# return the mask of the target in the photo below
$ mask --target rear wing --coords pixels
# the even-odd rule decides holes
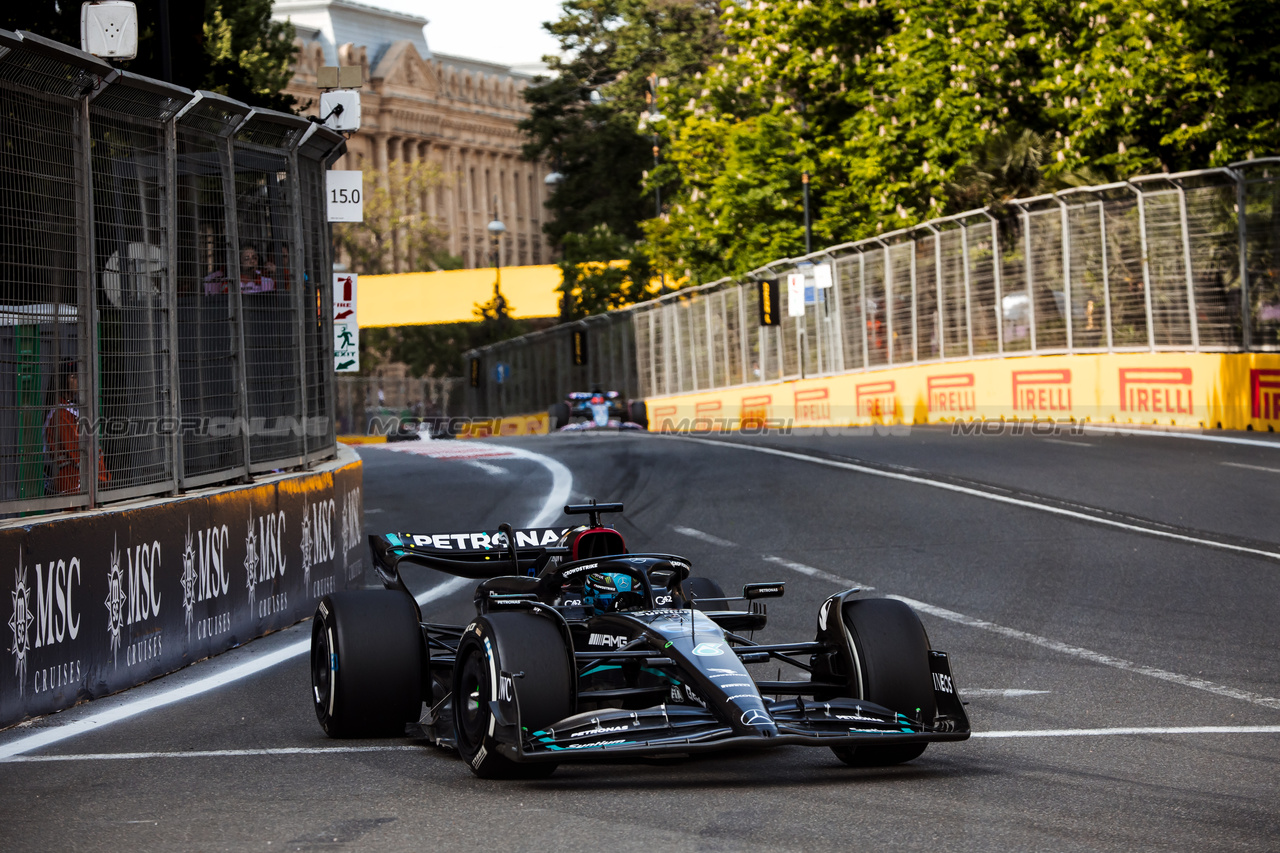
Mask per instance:
[[[530,528],[514,530],[515,560],[514,566],[506,533],[498,531],[482,531],[450,533],[400,533],[370,534],[369,539],[374,565],[385,585],[391,588],[403,588],[398,572],[398,564],[403,561],[467,578],[484,579],[500,576],[537,574],[554,556],[567,556],[569,550],[560,546],[563,536],[570,528]]]

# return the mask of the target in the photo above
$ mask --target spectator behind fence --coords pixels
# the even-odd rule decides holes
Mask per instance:
[[[254,244],[244,244],[240,251],[240,287],[243,295],[275,291],[275,282],[273,278],[263,274],[259,267],[258,251]],[[205,291],[206,295],[228,294],[228,282],[222,270],[216,270],[204,279]]]
[[[75,361],[63,361],[55,380],[55,402],[45,420],[45,449],[49,473],[45,491],[54,495],[74,494],[80,491],[80,469],[81,447],[79,432],[78,393],[78,375]],[[98,481],[101,486],[111,481],[110,475],[106,468],[104,458],[100,450],[98,464]]]

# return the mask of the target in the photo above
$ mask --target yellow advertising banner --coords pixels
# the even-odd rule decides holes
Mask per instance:
[[[1270,431],[1280,426],[1280,354],[1244,353],[1111,353],[1107,354],[1017,357],[926,364],[647,399],[650,430],[728,430],[770,428],[944,423],[975,420],[1048,421]]]

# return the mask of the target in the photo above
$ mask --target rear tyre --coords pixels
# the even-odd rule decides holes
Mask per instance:
[[[842,612],[845,625],[853,639],[861,673],[861,691],[853,684],[855,698],[865,699],[917,720],[931,721],[937,712],[928,657],[929,645],[924,628],[915,612],[904,603],[891,599],[855,599],[845,603]],[[927,743],[908,743],[879,746],[833,747],[833,752],[845,763],[855,766],[884,766],[902,763],[918,757],[925,751]]]
[[[503,612],[478,617],[464,632],[454,668],[453,698],[456,741],[460,755],[480,778],[509,779],[545,778],[555,771],[556,763],[517,763],[498,753],[498,742],[494,739],[495,722],[489,703],[497,698],[502,671],[524,674],[515,680],[514,688],[523,729],[533,733],[575,713],[576,671],[573,666],[571,652],[558,626],[551,619],[526,612]]]
[[[681,583],[681,591],[686,601],[697,607],[699,600],[714,599],[724,599],[725,595],[722,588],[715,580],[705,577],[688,577]],[[708,601],[708,608],[715,610],[725,610],[726,601]]]
[[[553,431],[565,426],[569,423],[570,417],[569,406],[562,402],[554,404],[550,407],[548,412],[550,424],[549,429]]]
[[[405,724],[418,720],[422,698],[423,639],[416,609],[406,594],[392,590],[339,591],[321,599],[314,621],[311,652],[312,696],[317,717],[326,734],[335,738],[392,737],[405,735]]]

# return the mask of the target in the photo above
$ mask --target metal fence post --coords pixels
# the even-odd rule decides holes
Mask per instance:
[[[1025,288],[1027,297],[1029,346],[1032,352],[1037,351],[1037,315],[1034,294],[1034,275],[1032,259],[1031,228],[1029,213],[1026,208],[1020,205],[1016,205],[1022,214],[1024,230],[1024,266]]]
[[[910,299],[911,311],[912,341],[912,363],[919,363],[919,342],[920,336],[917,270],[917,240],[913,234],[910,238],[910,259],[909,270],[911,293]]]
[[[235,374],[237,405],[237,427],[240,431],[244,466],[244,482],[251,482],[251,447],[249,431],[249,407],[243,303],[240,284],[239,265],[239,242],[235,180],[235,135],[252,119],[252,109],[225,138],[223,167],[224,213],[226,224],[228,258],[227,259],[228,299],[233,315],[233,340],[235,347]]]
[[[1136,193],[1139,218],[1139,229],[1141,260],[1148,341],[1149,349],[1155,351],[1155,336],[1147,240],[1144,197],[1141,188],[1129,183],[1129,187]]]
[[[291,252],[291,257],[303,259],[302,274],[295,273],[291,261],[290,274],[293,280],[289,282],[295,315],[295,326],[298,337],[299,417],[299,427],[301,434],[301,451],[305,467],[312,467],[308,458],[308,440],[307,349],[306,324],[303,277],[305,273],[306,250],[303,223],[304,218],[301,187],[302,175],[299,166],[298,149],[307,134],[300,134],[288,152],[289,184],[291,202],[294,213],[293,241],[295,245]]]
[[[1191,263],[1188,216],[1185,188],[1179,180],[1174,182],[1178,190],[1180,222],[1184,267],[1187,291],[1189,319],[1193,348],[1198,351],[1200,346],[1196,299],[1194,285],[1194,280]]]
[[[861,333],[863,356],[862,366],[864,370],[869,369],[870,365],[869,358],[869,339],[868,331],[870,327],[867,314],[865,252],[860,248],[858,252],[859,264],[859,280],[861,313]]]
[[[881,241],[883,248],[884,259],[883,267],[885,302],[884,310],[886,323],[886,364],[890,366],[894,365],[894,321],[893,298],[893,275],[891,257],[889,246]]]
[[[92,172],[92,137],[90,125],[90,98],[86,94],[79,99],[80,158],[83,167],[82,178],[83,206],[81,212],[81,239],[77,241],[80,270],[80,289],[84,297],[85,315],[83,319],[84,337],[82,351],[86,353],[86,363],[81,371],[87,380],[80,398],[87,402],[88,416],[95,425],[87,437],[87,447],[80,466],[81,484],[88,496],[88,509],[98,506],[98,462],[101,452],[101,431],[98,427],[98,416],[101,410],[99,369],[100,357],[95,259],[94,198]]]
[[[984,209],[983,213],[989,221],[991,229],[992,260],[995,301],[994,310],[996,315],[995,320],[997,335],[997,354],[1003,355],[1004,351],[1003,318],[1002,257],[999,236],[999,222],[988,210]]]
[[[1068,210],[1066,204],[1055,194],[1054,199],[1059,204],[1061,224],[1061,242],[1064,294],[1066,306],[1065,316],[1066,326],[1066,343],[1068,351],[1073,351],[1073,316],[1074,306],[1072,297],[1070,243]]]
[[[964,222],[960,222],[961,238],[961,258],[963,274],[963,282],[965,298],[966,333],[967,339],[967,353],[971,358],[973,355],[972,301],[971,294],[971,280],[967,233],[967,226]]]
[[[1109,285],[1109,252],[1107,240],[1107,226],[1104,202],[1100,198],[1097,203],[1099,212],[1102,260],[1102,271],[1104,302],[1104,317],[1106,328],[1107,351],[1113,351],[1114,345],[1111,300]]]
[[[183,442],[181,393],[178,339],[177,264],[177,201],[176,197],[177,179],[177,119],[175,114],[165,124],[165,172],[169,194],[165,220],[167,234],[166,269],[164,291],[164,302],[168,320],[169,337],[168,344],[168,414],[174,426],[170,447],[172,462],[172,489],[175,494],[180,490],[185,468]]]
[[[1251,321],[1252,313],[1250,304],[1248,247],[1247,192],[1246,178],[1242,171],[1231,169],[1237,185],[1237,221],[1240,273],[1242,337],[1242,348],[1246,351],[1251,350]]]

